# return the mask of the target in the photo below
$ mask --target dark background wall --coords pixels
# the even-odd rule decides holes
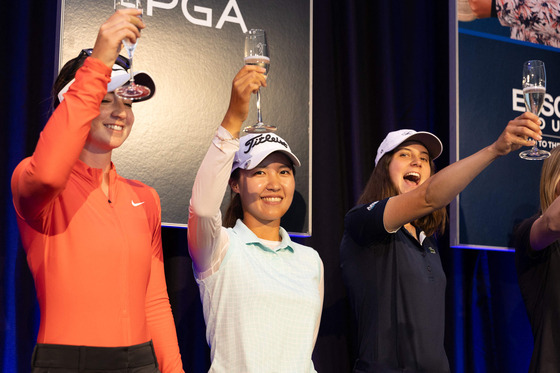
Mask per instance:
[[[315,366],[319,372],[349,372],[354,356],[352,324],[339,271],[338,246],[342,235],[344,214],[355,202],[372,169],[376,148],[388,131],[403,128],[432,131],[440,137],[445,145],[449,144],[448,9],[446,2],[423,0],[402,0],[348,1],[322,0],[314,3],[313,128],[313,195],[312,236],[301,240],[318,251],[325,264],[325,300],[320,332],[314,355]],[[0,138],[0,278],[0,363],[3,372],[27,372],[36,333],[38,314],[33,285],[19,241],[9,186],[11,172],[17,163],[32,152],[40,130],[48,117],[51,87],[55,73],[52,56],[56,53],[56,1],[6,1],[2,8],[1,34],[0,113],[2,134]],[[454,372],[523,372],[527,369],[532,342],[516,282],[512,253],[449,249],[449,236],[440,238],[444,268],[448,276],[446,347]],[[164,228],[163,235],[168,285],[185,369],[190,372],[204,372],[209,364],[201,307],[187,252],[186,229]],[[437,164],[440,169],[448,163],[449,150],[447,145]]]

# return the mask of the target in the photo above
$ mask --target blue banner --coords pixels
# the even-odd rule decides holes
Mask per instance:
[[[538,59],[545,62],[547,79],[547,92],[544,105],[540,115],[543,139],[537,146],[548,151],[560,143],[560,54],[557,48],[510,39],[501,32],[488,32],[485,21],[477,21],[467,24],[459,22],[458,53],[458,107],[459,117],[457,126],[459,159],[465,158],[496,140],[510,120],[522,114],[525,110],[521,84],[523,63],[528,60]],[[522,149],[496,161],[472,182],[460,195],[458,207],[459,233],[458,246],[472,246],[502,249],[512,248],[512,232],[516,224],[539,211],[539,184],[542,161],[530,161],[521,159],[518,154]],[[476,24],[482,26],[477,31]]]

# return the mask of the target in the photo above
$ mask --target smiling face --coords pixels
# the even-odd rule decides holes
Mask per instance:
[[[231,186],[234,192],[239,193],[243,210],[243,221],[247,227],[251,228],[264,225],[279,226],[280,220],[289,208],[292,202],[295,189],[295,182],[292,163],[287,156],[279,152],[274,152],[268,156],[256,167],[250,170],[240,170],[240,175],[238,180],[232,181]]]
[[[115,96],[114,93],[107,93],[103,99],[100,108],[100,114],[91,121],[91,128],[84,149],[93,153],[105,153],[121,146],[130,134],[134,121],[134,117],[131,106],[131,101],[127,100],[123,100]]]
[[[412,190],[429,178],[431,174],[430,158],[427,150],[425,146],[417,142],[405,142],[398,147],[393,154],[389,166],[389,175],[394,186],[398,189],[401,194]]]

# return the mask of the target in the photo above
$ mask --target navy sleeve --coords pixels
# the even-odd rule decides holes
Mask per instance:
[[[357,206],[350,210],[345,217],[345,231],[356,243],[363,246],[368,245],[373,242],[388,234],[384,226],[383,217],[386,204],[388,199],[377,201],[370,204],[365,204]]]

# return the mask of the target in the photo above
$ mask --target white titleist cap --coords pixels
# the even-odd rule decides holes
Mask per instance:
[[[383,155],[395,149],[405,141],[416,141],[425,146],[432,160],[437,158],[442,153],[443,147],[441,142],[438,137],[428,132],[423,131],[419,132],[409,129],[404,129],[391,132],[388,134],[379,147],[377,151],[377,155],[375,161],[376,166]]]
[[[298,158],[292,152],[287,142],[277,135],[272,133],[268,133],[264,134],[252,134],[244,136],[240,138],[240,149],[236,152],[231,172],[232,172],[238,168],[248,170],[252,169],[259,165],[267,156],[274,152],[282,152],[288,156],[295,166],[300,166],[301,164]]]

